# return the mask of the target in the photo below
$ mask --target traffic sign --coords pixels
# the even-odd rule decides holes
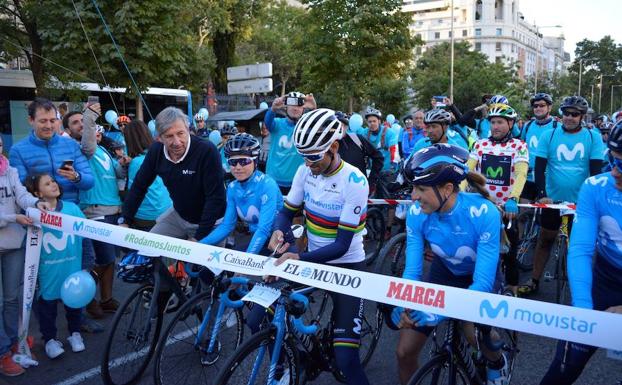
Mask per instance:
[[[272,76],[272,63],[256,63],[258,64],[247,65],[227,68],[227,80],[230,81],[259,78],[270,77]]]
[[[253,79],[232,82],[228,82],[228,95],[240,94],[263,93],[271,92],[273,89],[273,82],[271,78],[261,78],[257,79]]]

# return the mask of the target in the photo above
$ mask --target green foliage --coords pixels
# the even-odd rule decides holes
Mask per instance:
[[[463,110],[469,109],[481,104],[481,98],[483,94],[502,94],[513,100],[522,100],[524,93],[523,89],[515,89],[516,77],[516,72],[513,66],[508,66],[501,63],[490,63],[485,55],[480,52],[472,51],[468,42],[455,42],[454,49],[454,101]],[[425,109],[429,108],[431,98],[436,95],[448,95],[450,79],[450,43],[442,43],[427,50],[418,60],[412,74],[412,86],[416,94],[415,101],[417,106]]]

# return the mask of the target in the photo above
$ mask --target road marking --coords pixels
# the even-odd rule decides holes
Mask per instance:
[[[101,366],[95,367],[77,374],[67,379],[57,383],[54,385],[72,385],[79,384],[93,377],[101,374]],[[135,360],[147,354],[149,347],[148,346],[136,352],[129,353],[124,356],[112,360],[109,366],[111,369]],[[166,344],[167,346],[180,341],[192,335],[196,334],[198,327],[194,327],[193,329],[188,330],[179,333],[171,338],[169,338]]]

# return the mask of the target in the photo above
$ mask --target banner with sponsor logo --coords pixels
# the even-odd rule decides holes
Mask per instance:
[[[562,339],[622,351],[622,315],[583,309],[549,303],[492,294],[409,280],[321,264],[291,260],[274,267],[273,258],[201,244],[56,213],[46,213],[30,208],[27,213],[37,224],[50,227],[81,236],[205,266],[254,276],[273,275],[299,283],[374,301],[434,313],[453,318],[471,321],[558,339]]]

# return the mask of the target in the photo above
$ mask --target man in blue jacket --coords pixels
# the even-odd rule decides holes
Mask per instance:
[[[32,129],[30,135],[12,146],[9,156],[10,164],[18,170],[20,179],[23,183],[27,176],[33,174],[47,173],[53,177],[62,188],[63,192],[63,199],[78,204],[78,190],[89,190],[94,185],[94,180],[89,163],[81,151],[80,145],[74,140],[66,137],[62,137],[54,132],[54,126],[57,119],[56,108],[49,100],[42,98],[37,98],[28,105],[28,119]]]

